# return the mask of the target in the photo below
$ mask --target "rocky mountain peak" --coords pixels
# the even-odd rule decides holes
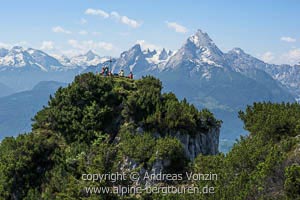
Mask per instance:
[[[188,42],[191,42],[196,45],[195,46],[199,48],[202,47],[214,45],[213,41],[212,40],[207,33],[203,32],[202,30],[198,29],[196,33],[188,38]]]
[[[247,54],[240,48],[233,48],[233,49],[228,52],[228,53],[242,55]]]
[[[179,68],[185,66],[189,68],[188,70],[190,71],[195,69],[195,67],[199,68],[201,66],[209,66],[222,67],[226,66],[223,53],[214,43],[207,33],[204,32],[199,29],[195,34],[189,37],[181,48],[171,57],[169,61],[163,69]]]
[[[150,49],[146,49],[148,50],[144,51],[144,55],[149,58],[150,58],[157,54],[157,51],[155,50],[151,51]]]
[[[90,50],[83,56],[86,56],[88,60],[92,60],[99,55],[95,54],[92,50]]]
[[[14,46],[11,50],[11,52],[18,53],[22,53],[20,52],[25,51],[25,49],[23,47],[19,46]]]
[[[211,56],[222,56],[223,54],[220,49],[216,46],[212,39],[210,38],[208,34],[199,29],[195,34],[189,37],[183,47],[191,50],[197,51],[197,54],[202,53],[205,51],[210,51],[206,53],[215,54]]]
[[[142,53],[142,49],[140,44],[136,44],[128,51],[133,51],[137,52]]]
[[[169,56],[167,51],[166,51],[164,47],[163,50],[161,52],[159,56],[159,60],[166,60],[168,57]]]

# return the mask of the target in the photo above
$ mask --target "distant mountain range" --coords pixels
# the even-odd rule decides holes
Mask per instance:
[[[96,54],[91,50],[85,54],[76,56],[69,58],[65,56],[62,56],[56,57],[59,62],[63,65],[67,67],[75,68],[79,68],[79,71],[82,67],[84,69],[89,66],[95,66],[106,61],[110,59],[109,57],[102,57]]]
[[[10,94],[14,93],[14,92],[11,88],[6,85],[2,83],[0,83],[0,97],[6,96]]]
[[[162,71],[170,70],[176,66],[181,66],[186,59],[193,56],[196,51],[200,55],[192,61],[198,64],[187,66],[193,71],[198,70],[202,67],[203,76],[209,77],[208,68],[221,66],[229,68],[239,73],[249,76],[253,71],[258,70],[264,71],[274,79],[278,81],[292,93],[296,98],[300,98],[300,65],[280,65],[268,64],[252,56],[247,54],[241,48],[236,48],[226,53],[221,52],[218,48],[212,41],[206,33],[198,30],[196,34],[190,37],[187,41],[184,47],[175,52],[164,50],[148,50],[142,51],[141,46],[137,44],[127,51],[123,52],[119,58],[113,58],[114,62],[112,68],[113,71],[117,72],[121,69],[132,70],[138,75],[145,72]],[[28,49],[18,46],[8,49],[0,48],[0,83],[4,84],[11,88],[18,90],[29,89],[42,80],[37,80],[33,83],[29,84],[25,84],[26,87],[9,83],[13,81],[6,81],[3,75],[13,72],[16,74],[28,72],[41,73],[47,73],[52,74],[53,78],[51,79],[61,81],[62,76],[56,76],[57,73],[71,74],[73,75],[81,73],[92,67],[101,66],[109,60],[109,56],[100,56],[90,50],[85,54],[76,56],[69,58],[65,56],[52,56],[40,50],[29,48]],[[73,78],[68,76],[66,82],[70,82]],[[45,80],[46,75],[43,75]],[[189,63],[184,64],[189,65]]]
[[[19,46],[16,46],[9,50],[5,49],[1,49],[0,52],[0,67],[0,71],[44,71],[46,72],[51,71],[55,71],[59,70],[64,69],[64,66],[56,59],[55,58],[50,56],[42,51],[33,49],[32,48],[26,49],[23,48]]]
[[[49,99],[50,94],[53,95],[56,90],[60,87],[66,86],[67,84],[53,81],[41,82],[35,86],[32,90],[17,93],[4,97],[0,98],[0,140],[6,136],[12,135],[16,136],[20,133],[29,132],[31,129],[31,120],[39,110],[46,106]]]
[[[46,81],[71,82],[76,74],[87,72],[99,72],[104,65],[111,66],[111,70],[116,73],[121,69],[125,69],[125,74],[132,70],[136,78],[146,75],[153,75],[161,79],[163,83],[165,91],[172,91],[182,98],[186,98],[192,103],[201,108],[206,107],[212,110],[218,117],[224,121],[221,138],[235,138],[241,133],[243,133],[242,124],[237,118],[237,113],[240,109],[244,109],[247,104],[251,104],[256,101],[269,101],[276,102],[287,101],[291,102],[300,98],[300,65],[280,65],[268,64],[246,53],[241,48],[236,48],[226,53],[222,52],[207,34],[199,29],[195,34],[189,37],[184,43],[180,49],[174,52],[165,49],[159,50],[143,50],[138,43],[128,50],[123,52],[118,58],[113,58],[110,64],[108,56],[100,56],[91,51],[87,52],[86,54],[68,58],[64,56],[54,57],[49,55],[44,52],[30,48],[14,47],[10,50],[6,49],[0,49],[0,82],[15,91],[29,90],[40,81]],[[0,87],[4,87],[0,83]]]

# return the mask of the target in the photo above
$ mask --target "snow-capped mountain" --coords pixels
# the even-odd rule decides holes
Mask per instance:
[[[91,50],[90,50],[85,54],[84,54],[76,56],[69,58],[65,56],[58,57],[59,61],[65,66],[72,67],[76,67],[85,68],[88,66],[95,66],[101,63],[103,63],[110,59],[108,58],[110,57],[102,57],[98,55]]]
[[[127,51],[124,51],[116,61],[113,65],[113,69],[112,67],[113,72],[117,73],[118,71],[122,69],[126,71],[127,72],[132,71],[136,74],[141,74],[146,73],[147,75],[148,71],[151,71],[157,68],[157,67],[164,66],[167,62],[173,55],[174,54],[171,50],[167,51],[166,49],[158,50],[152,50],[152,51],[148,49],[143,51],[140,44],[136,44],[131,48]]]
[[[198,30],[195,34],[189,37],[184,46],[185,51],[186,50],[192,50],[188,52],[192,53],[192,55],[194,60],[201,64],[215,65],[216,66],[224,64],[224,59],[223,54],[220,49],[219,49],[208,35],[208,34],[202,31],[203,30]]]
[[[256,69],[262,70],[270,75],[274,79],[280,82],[284,86],[289,89],[290,92],[299,98],[300,96],[300,65],[296,65],[292,66],[288,65],[281,65],[269,64],[262,61],[246,53],[240,48],[236,48],[226,53],[226,59],[235,70],[240,72],[246,74]]]
[[[103,63],[110,59],[107,57],[101,57],[90,50],[85,54],[76,56],[69,58],[65,56],[52,56],[40,50],[35,49],[31,48],[24,48],[19,46],[15,46],[9,50],[2,48],[0,50],[0,71],[16,71],[14,70],[23,71],[30,71],[30,70],[47,72],[60,71],[76,70],[76,69],[80,72],[88,66],[95,66],[99,64],[99,63]]]
[[[161,50],[155,50],[151,51],[148,49],[144,51],[142,49],[140,45],[141,44],[137,44],[127,51],[123,52],[113,65],[112,71],[117,72],[121,69],[125,70],[126,71],[133,71],[136,73],[143,73],[147,71],[152,70],[152,67],[156,68],[158,66],[166,65],[165,64],[173,54],[172,51],[168,51],[168,52],[164,49],[160,51]]]
[[[168,60],[165,65],[152,68],[155,75],[159,76],[164,82],[164,79],[168,80],[170,85],[174,84],[174,87],[182,87],[182,85],[187,84],[184,96],[191,96],[190,94],[189,88],[197,88],[197,93],[201,92],[203,94],[198,94],[197,98],[201,95],[204,99],[208,97],[217,103],[232,107],[243,107],[245,102],[250,102],[249,103],[260,100],[280,101],[281,99],[288,100],[293,100],[293,96],[283,89],[280,84],[267,73],[261,69],[253,67],[249,67],[252,65],[250,59],[246,60],[247,57],[245,53],[243,60],[250,65],[246,65],[236,66],[234,62],[236,54],[242,55],[243,51],[241,49],[237,49],[227,54],[223,53],[216,45],[206,32],[198,30],[194,35],[190,36],[179,50],[172,56]],[[230,98],[226,95],[220,95],[226,91],[227,94],[231,94]],[[241,98],[233,100],[233,98]]]
[[[216,67],[226,67],[226,63],[224,59],[223,53],[221,51],[214,43],[208,35],[199,29],[195,34],[189,37],[183,45],[178,51],[174,53],[168,54],[166,52],[162,52],[162,57],[169,56],[164,65],[157,65],[155,70],[161,71],[170,70],[170,71],[175,70],[180,70],[184,69],[186,72],[190,72],[192,73],[198,71],[202,71],[203,77],[209,78],[210,76],[209,71],[208,73],[209,68]]]
[[[146,61],[146,56],[142,50],[140,44],[136,44],[130,49],[129,50],[122,53],[121,52],[120,58],[117,59],[113,66],[112,70],[113,72],[117,72],[121,69],[128,71],[129,71],[133,70],[137,72],[147,68],[149,67],[149,64],[147,60]]]
[[[60,70],[64,67],[58,60],[51,56],[39,50],[34,49],[30,48],[26,49],[22,47],[18,46],[16,46],[9,50],[3,49],[0,50],[0,71],[16,71],[14,70],[23,71],[33,70],[36,71],[44,71],[44,72]]]
[[[40,81],[49,81],[70,82],[78,72],[78,70],[67,67],[60,63],[57,59],[42,51],[36,49],[30,48],[25,48],[16,46],[8,50],[6,49],[1,49],[0,58],[0,81],[11,88],[16,92],[20,91],[29,90]]]

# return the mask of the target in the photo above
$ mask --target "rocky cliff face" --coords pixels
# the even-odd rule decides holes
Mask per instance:
[[[200,154],[207,155],[215,155],[219,153],[218,149],[219,147],[220,126],[216,125],[217,126],[210,127],[208,131],[200,131],[196,133],[198,134],[192,135],[178,131],[170,134],[170,136],[177,138],[182,144],[184,148],[185,154],[188,159],[192,161],[193,160]],[[140,127],[135,130],[139,134],[143,134],[143,128]],[[156,133],[155,136],[157,138],[161,137],[160,133]]]
[[[220,129],[219,127],[214,127],[210,129],[209,129],[207,133],[200,132],[194,136],[188,135],[190,134],[185,134],[178,132],[173,135],[183,144],[186,156],[191,160],[194,160],[199,154],[210,155],[216,155],[218,152],[219,141]]]

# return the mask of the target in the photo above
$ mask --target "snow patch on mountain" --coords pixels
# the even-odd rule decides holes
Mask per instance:
[[[64,66],[76,68],[77,67],[84,68],[84,69],[89,66],[95,66],[99,64],[103,63],[109,60],[111,58],[107,57],[102,57],[90,50],[85,54],[83,54],[69,58],[65,56],[57,57]]]
[[[146,52],[145,54],[147,58],[145,59],[151,64],[157,65],[159,64],[163,64],[164,62],[164,65],[173,54],[173,52],[171,51],[167,52],[165,48],[162,48],[164,49],[160,51],[158,50],[153,50],[155,51],[148,53],[150,52]],[[150,53],[150,57],[149,55]]]

